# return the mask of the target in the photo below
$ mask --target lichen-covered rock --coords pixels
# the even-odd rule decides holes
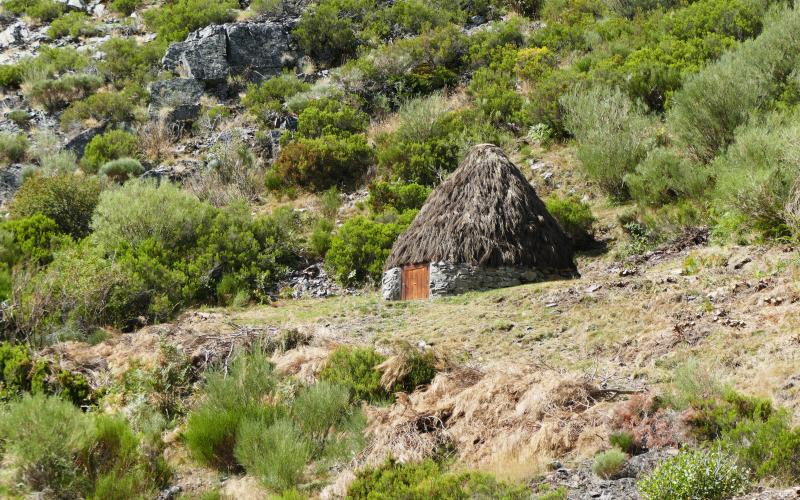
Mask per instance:
[[[162,114],[162,110],[166,110],[164,118],[168,123],[189,122],[196,119],[200,111],[200,100],[204,91],[204,85],[198,80],[191,78],[176,78],[153,82],[149,88],[151,99],[149,110],[151,116]]]
[[[254,79],[260,79],[280,73],[283,68],[294,66],[298,58],[289,33],[292,27],[289,23],[268,21],[259,23],[233,23],[209,26],[190,34],[185,41],[172,44],[168,49],[162,61],[165,68],[171,70],[182,68],[187,76],[210,83],[223,81],[228,75],[250,72]]]

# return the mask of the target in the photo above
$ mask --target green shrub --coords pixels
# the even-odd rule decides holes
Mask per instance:
[[[736,465],[735,460],[726,454],[716,450],[697,450],[695,451],[684,451],[660,464],[652,473],[637,483],[639,491],[645,500],[680,500],[688,498],[701,498],[710,500],[731,498],[742,492],[748,486],[747,472]]]
[[[349,219],[333,235],[331,245],[325,259],[326,266],[331,270],[336,280],[348,286],[362,285],[369,282],[374,283],[380,283],[383,270],[383,265],[387,258],[394,242],[410,223],[416,215],[417,210],[408,210],[392,221],[382,222],[359,216]]]
[[[373,152],[362,133],[343,137],[328,134],[318,138],[301,138],[283,147],[273,169],[285,182],[319,191],[334,186],[353,186],[365,175],[373,160]]]
[[[320,373],[320,379],[349,389],[351,399],[355,401],[381,402],[391,399],[391,395],[380,385],[381,373],[375,368],[386,359],[371,348],[356,348],[340,347],[331,354],[324,368]]]
[[[301,136],[309,138],[316,138],[326,136],[346,137],[352,134],[365,133],[369,122],[369,117],[364,113],[337,99],[321,99],[310,102],[299,115],[297,133]]]
[[[17,192],[11,202],[9,209],[12,218],[23,218],[32,216],[36,214],[42,214],[53,220],[58,226],[60,231],[77,239],[84,237],[89,233],[89,225],[100,196],[100,185],[96,180],[80,178],[70,174],[59,174],[48,177],[33,177],[26,180]]]
[[[674,150],[663,148],[658,148],[649,152],[646,158],[637,166],[633,172],[625,176],[624,181],[634,199],[643,204],[658,206],[681,199],[701,199],[711,182],[709,169],[701,164],[694,164]]]
[[[420,209],[431,191],[430,188],[414,183],[409,184],[397,183],[390,183],[382,181],[378,181],[369,186],[369,196],[366,202],[374,213],[381,213],[388,209],[392,208],[398,212],[403,212],[410,209]]]
[[[476,472],[464,472],[458,473],[446,472],[443,465],[428,459],[420,463],[400,464],[391,460],[377,469],[365,469],[357,473],[357,477],[348,490],[348,498],[358,499],[377,498],[484,498],[527,499],[531,497],[531,493],[526,486],[514,486],[499,481],[487,474]]]
[[[323,259],[329,249],[334,228],[334,223],[327,219],[319,219],[314,222],[308,241],[308,244],[311,255],[315,258],[319,259]]]
[[[60,246],[66,242],[56,222],[41,213],[37,213],[32,216],[8,220],[0,223],[0,260],[11,267],[21,263],[40,265],[46,265],[52,260],[53,252]]]
[[[746,470],[752,471],[756,479],[764,479],[792,485],[800,475],[800,429],[791,429],[791,421],[786,411],[776,411],[764,420],[758,418],[742,420],[733,428],[723,433],[720,440],[724,449],[736,457],[739,464]]]
[[[612,446],[628,454],[632,455],[637,453],[639,447],[634,436],[629,432],[623,431],[612,432],[609,438],[609,441]]]
[[[164,42],[175,42],[184,40],[190,32],[212,24],[221,24],[235,19],[234,9],[238,7],[238,2],[231,0],[176,0],[178,1],[144,11],[143,16],[145,23],[150,30],[156,32],[159,38]]]
[[[6,116],[10,121],[14,123],[19,127],[24,129],[28,127],[32,118],[31,114],[24,110],[19,109],[17,110],[13,110],[7,113]]]
[[[102,91],[91,95],[84,99],[72,102],[60,116],[61,129],[67,130],[74,125],[90,120],[111,125],[118,125],[133,121],[136,117],[136,106],[141,96],[136,94],[135,89],[127,89],[121,92]]]
[[[4,452],[12,456],[15,465],[20,472],[22,480],[37,491],[49,489],[59,493],[86,491],[86,478],[82,476],[75,463],[75,459],[82,450],[86,449],[91,440],[92,429],[90,417],[68,402],[40,395],[25,397],[19,401],[9,405],[0,417],[0,435],[4,442]]]
[[[307,462],[311,457],[311,446],[307,439],[290,420],[282,419],[265,428],[265,423],[258,420],[246,420],[239,426],[235,451],[236,458],[245,468],[248,473],[258,478],[268,487],[276,491],[282,491],[296,485],[302,476]]]
[[[596,475],[604,479],[612,479],[618,476],[622,470],[627,460],[626,454],[618,448],[611,449],[600,453],[595,456],[592,466],[592,472]]]
[[[359,42],[356,36],[356,23],[373,4],[368,0],[324,0],[304,12],[299,22],[292,33],[303,51],[324,65],[333,66],[340,64],[350,57],[354,55]]]
[[[29,144],[28,140],[24,134],[12,134],[4,133],[0,135],[0,160],[3,164],[8,163],[14,163],[22,161],[25,157]]]
[[[250,9],[255,12],[261,15],[265,15],[276,16],[282,14],[284,11],[284,0],[255,0],[250,3]]]
[[[800,157],[795,152],[794,146],[800,139],[800,116],[795,115],[785,120],[772,119],[779,122],[748,126],[737,132],[735,141],[710,167],[718,179],[714,195],[721,212],[741,213],[744,217],[746,227],[758,230],[770,236],[788,235],[786,206],[800,171]]]
[[[120,158],[105,163],[99,170],[99,174],[110,178],[117,182],[123,182],[131,178],[137,177],[143,173],[144,173],[144,168],[138,160],[131,158]]]
[[[103,81],[99,76],[87,74],[69,74],[56,79],[42,79],[31,82],[26,90],[26,96],[34,103],[42,106],[47,110],[52,112],[75,100],[80,99],[90,94],[102,85]]]
[[[592,227],[596,220],[592,213],[589,204],[582,201],[575,195],[561,198],[556,196],[548,197],[545,202],[548,212],[557,220],[559,224],[571,239],[575,248],[580,250],[591,248],[595,243],[592,233]]]
[[[97,27],[86,13],[77,11],[64,14],[51,22],[46,34],[51,38],[60,38],[66,36],[73,38],[78,38],[86,36],[93,36],[99,32]]]
[[[112,0],[109,4],[109,8],[114,12],[127,16],[129,16],[141,6],[144,4],[144,0]]]
[[[86,147],[81,161],[81,165],[84,170],[90,173],[97,173],[100,168],[105,164],[113,160],[132,157],[136,155],[138,147],[138,139],[134,134],[120,129],[115,129],[93,137]]]
[[[714,440],[744,421],[766,421],[774,412],[772,405],[769,400],[753,397],[744,396],[731,389],[727,388],[719,396],[693,400],[691,404],[692,411],[686,421],[691,427],[693,432],[703,439]]]
[[[20,64],[4,64],[0,66],[0,87],[7,89],[14,89],[19,87],[23,80],[24,72],[24,67]]]
[[[271,111],[276,112],[282,111],[284,102],[289,98],[301,92],[307,91],[311,88],[310,84],[304,82],[298,79],[294,74],[284,71],[282,74],[269,78],[257,85],[253,84],[249,85],[245,94],[242,99],[242,105],[253,115],[263,122],[266,118],[267,113]]]
[[[322,451],[328,437],[336,427],[343,423],[348,417],[350,413],[349,397],[350,393],[349,388],[326,380],[323,380],[300,392],[292,403],[291,414],[296,425],[309,440],[316,455]]]
[[[20,15],[24,14],[43,23],[51,22],[67,10],[67,5],[54,0],[9,0],[3,3],[4,9],[14,14]]]
[[[585,92],[574,92],[562,98],[560,103],[568,110],[565,119],[566,128],[575,136],[578,146],[577,154],[583,170],[607,192],[616,198],[625,198],[628,194],[624,179],[646,155],[652,144],[650,136],[651,122],[644,114],[641,106],[633,102],[618,89],[612,90],[595,88]]]
[[[102,44],[101,49],[106,56],[97,63],[98,70],[119,89],[123,88],[128,82],[136,82],[143,83],[153,78],[161,59],[164,49],[156,42],[140,44],[133,38],[122,38],[116,37],[110,39]]]

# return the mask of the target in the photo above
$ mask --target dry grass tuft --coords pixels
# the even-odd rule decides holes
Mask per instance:
[[[426,390],[413,393],[389,408],[370,408],[370,424],[368,430],[373,442],[363,458],[365,464],[376,465],[390,455],[402,461],[417,460],[436,455],[444,449],[452,448],[459,461],[469,466],[493,470],[506,469],[514,475],[538,473],[536,465],[525,470],[524,464],[543,464],[546,457],[562,457],[570,453],[589,455],[603,445],[607,432],[605,428],[607,405],[603,402],[613,394],[599,389],[583,377],[519,366],[498,366],[481,373],[475,370],[458,370],[438,375]]]
[[[450,370],[453,366],[452,364],[442,352],[437,349],[422,353],[418,352],[415,347],[408,345],[396,354],[388,358],[382,363],[374,368],[382,374],[380,382],[382,387],[387,391],[392,389],[399,382],[405,379],[415,367],[415,361],[421,356],[431,356],[433,368],[438,372],[442,372]]]
[[[330,354],[333,349],[326,347],[319,347],[304,346],[290,350],[284,353],[274,355],[272,359],[276,366],[276,371],[282,375],[293,376],[306,383],[312,383],[316,381],[317,376],[324,367]]]
[[[172,146],[180,135],[181,131],[179,126],[166,123],[163,119],[157,119],[142,125],[137,129],[138,142],[140,150],[145,159],[156,164],[171,158],[172,152]]]

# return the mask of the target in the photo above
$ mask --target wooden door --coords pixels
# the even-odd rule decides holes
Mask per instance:
[[[402,291],[401,300],[425,299],[429,297],[429,268],[428,264],[419,264],[417,265],[407,265],[403,267],[402,276]]]

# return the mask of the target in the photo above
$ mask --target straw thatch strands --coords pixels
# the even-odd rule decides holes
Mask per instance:
[[[472,148],[461,165],[432,193],[409,228],[398,238],[385,265],[384,297],[388,299],[412,298],[459,293],[470,289],[493,288],[540,280],[558,276],[578,276],[569,240],[517,167],[508,159],[500,148],[489,144],[481,144]],[[425,273],[419,273],[420,265],[427,266],[428,287],[421,291],[418,281],[426,279]],[[414,275],[408,275],[403,268],[414,265]]]

